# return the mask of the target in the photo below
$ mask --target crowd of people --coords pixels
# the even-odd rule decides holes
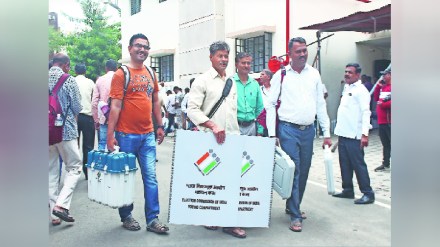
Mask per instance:
[[[285,211],[290,219],[289,229],[295,232],[301,232],[306,214],[301,208],[313,155],[313,144],[315,137],[315,118],[322,129],[323,145],[332,146],[330,135],[330,125],[325,98],[326,91],[319,72],[307,63],[308,53],[306,40],[301,37],[292,38],[288,45],[289,64],[274,73],[267,69],[262,70],[258,82],[250,76],[253,58],[249,53],[239,52],[235,57],[236,73],[227,76],[226,69],[229,63],[230,46],[224,41],[216,41],[209,46],[210,68],[201,75],[191,79],[189,88],[185,88],[185,94],[179,86],[165,92],[167,96],[161,96],[160,90],[165,86],[159,84],[156,77],[144,63],[149,54],[150,42],[144,34],[136,34],[131,37],[128,47],[131,61],[127,65],[130,78],[127,86],[123,70],[118,68],[116,61],[110,59],[105,63],[106,74],[98,78],[95,84],[85,77],[86,67],[83,63],[75,66],[76,77],[70,76],[58,92],[65,118],[63,141],[49,146],[49,204],[53,225],[59,225],[62,221],[75,222],[70,212],[70,202],[81,172],[86,173],[87,154],[94,147],[95,131],[98,130],[98,149],[112,151],[119,145],[121,151],[134,154],[137,158],[143,179],[145,223],[148,231],[162,234],[168,232],[169,228],[157,218],[160,212],[156,174],[156,144],[160,145],[166,136],[178,128],[212,132],[217,143],[224,144],[227,134],[235,134],[276,138],[276,142],[296,164],[291,196],[286,201]],[[391,118],[391,68],[382,72],[384,83],[380,83],[369,89],[361,80],[361,66],[356,63],[348,63],[345,68],[345,83],[337,116],[338,120],[334,132],[338,136],[339,156],[343,191],[333,197],[354,199],[353,172],[356,176],[363,197],[354,201],[355,204],[369,204],[375,201],[374,192],[371,186],[363,149],[368,145],[368,136],[370,129],[370,91],[374,89],[374,98],[377,102],[380,138],[384,147],[382,164],[375,171],[381,171],[390,168]],[[53,88],[61,76],[70,71],[70,60],[67,55],[60,53],[54,56],[52,66],[49,70],[49,91]],[[133,218],[134,204],[118,209],[123,228],[134,231],[141,229],[139,222]],[[238,225],[237,227],[223,227],[222,231],[235,237],[246,238],[246,231]],[[255,121],[264,108],[267,114],[266,128]],[[66,173],[63,186],[60,185],[60,171],[59,156],[63,160]],[[82,132],[82,160],[78,140]],[[218,230],[218,226],[204,226],[210,230]],[[278,101],[282,102],[277,108]]]

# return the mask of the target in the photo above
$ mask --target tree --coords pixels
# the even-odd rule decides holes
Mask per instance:
[[[121,43],[120,45],[121,36],[120,23],[109,25],[107,19],[104,15],[105,9],[97,0],[78,0],[81,6],[85,18],[81,19],[69,18],[73,21],[79,22],[84,24],[84,29],[75,33],[64,35],[60,33],[56,36],[56,32],[49,31],[49,46],[50,50],[59,51],[62,46],[65,49],[71,60],[71,73],[74,74],[74,66],[79,63],[84,63],[87,67],[86,76],[95,81],[97,78],[105,73],[105,62],[109,59],[113,59],[117,61],[121,56]]]

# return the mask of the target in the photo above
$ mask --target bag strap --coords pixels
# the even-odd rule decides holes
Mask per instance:
[[[280,87],[280,91],[277,101],[280,99],[282,86],[283,81],[286,74],[286,70],[284,66],[281,68],[281,78]]]
[[[66,73],[64,73],[58,80],[56,84],[52,90],[49,90],[49,95],[57,94],[59,90],[64,83],[70,75]]]
[[[208,118],[211,119],[212,117],[218,109],[223,102],[226,97],[228,96],[230,91],[232,87],[232,79],[230,78],[229,77],[226,81],[225,86],[223,90],[221,98],[220,98],[211,110],[208,115]]]
[[[150,67],[146,65],[144,65],[148,72],[149,72],[150,76],[153,80],[153,84],[154,82],[155,80],[156,82],[156,77],[154,72],[151,67]]]

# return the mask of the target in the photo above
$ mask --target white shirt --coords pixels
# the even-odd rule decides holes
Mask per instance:
[[[280,120],[300,125],[310,125],[314,123],[316,114],[323,131],[324,137],[330,137],[330,123],[326,107],[326,102],[323,96],[323,86],[319,72],[307,63],[300,74],[293,70],[290,65],[286,66],[286,74],[282,86],[280,99],[281,103],[278,114]],[[280,92],[281,70],[276,72],[271,80],[271,92],[269,98],[269,102],[266,108],[267,114],[266,123],[268,127],[268,132],[269,136],[275,136],[275,106]]]
[[[175,94],[170,94],[167,98],[165,105],[166,109],[167,109],[168,113],[172,114],[176,114],[176,109],[173,105],[177,102],[175,101],[176,99]]]
[[[220,128],[224,129],[227,134],[240,134],[237,119],[237,90],[235,86],[232,86],[230,92],[211,119],[207,117],[212,108],[221,97],[223,90],[225,86],[226,80],[221,77],[215,69],[211,67],[208,71],[204,73],[195,79],[192,85],[188,101],[187,114],[191,121],[198,126],[199,129],[205,131],[211,131],[211,129],[200,126],[199,125],[209,120],[211,120]]]
[[[270,88],[268,90],[266,87],[262,86],[260,86],[262,98],[263,100],[263,104],[264,108],[267,108],[267,106],[269,102],[269,96],[271,91]]]
[[[189,95],[189,93],[186,93],[184,97],[181,104],[181,108],[184,113],[187,113],[187,106]]]
[[[354,139],[360,139],[363,134],[367,136],[369,131],[370,123],[370,95],[368,91],[359,79],[357,82],[350,84],[345,84],[340,104],[338,109],[337,118],[337,123],[335,129],[335,134],[344,137]]]
[[[92,96],[95,85],[93,81],[92,80],[87,78],[83,75],[79,75],[75,77],[81,96],[81,104],[83,108],[82,109],[80,113],[87,115],[92,116]]]
[[[183,99],[182,94],[183,93],[179,91],[175,96],[175,103],[177,103],[181,105],[181,99]],[[180,115],[182,111],[181,106],[177,108],[176,109],[176,114]]]

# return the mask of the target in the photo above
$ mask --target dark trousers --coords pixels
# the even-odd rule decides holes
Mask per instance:
[[[94,121],[92,116],[90,116],[83,114],[79,114],[78,117],[78,145],[80,145],[79,141],[81,136],[81,132],[83,134],[82,141],[83,163],[83,171],[87,180],[88,177],[87,174],[87,169],[85,165],[87,162],[88,152],[94,149],[95,134]]]
[[[175,118],[176,114],[172,114],[168,113],[168,124],[167,128],[165,132],[165,134],[167,134],[171,132],[171,126],[173,126],[175,122]]]
[[[391,148],[391,124],[380,124],[379,127],[379,135],[383,148],[383,165],[388,167],[390,166]]]
[[[367,166],[364,159],[364,150],[360,146],[360,140],[352,139],[343,137],[339,137],[338,142],[339,161],[341,170],[342,183],[343,193],[354,193],[353,182],[353,170],[356,176],[360,190],[363,194],[370,195],[375,195],[370,185],[370,180],[368,171]]]

